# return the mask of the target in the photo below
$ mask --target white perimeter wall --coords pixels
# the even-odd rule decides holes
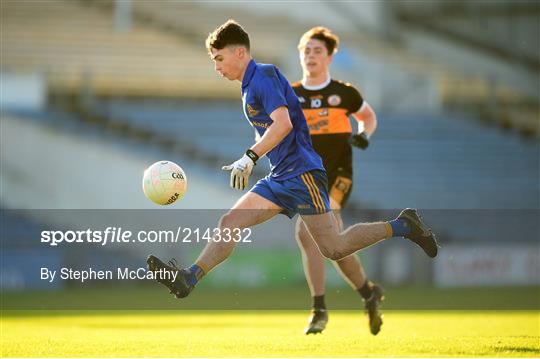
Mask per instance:
[[[33,121],[2,115],[0,124],[1,142],[0,201],[6,208],[23,209],[124,209],[157,208],[146,199],[142,191],[142,173],[149,164],[165,158],[156,158],[150,154],[133,153],[129,148],[115,144],[111,141],[68,133]],[[165,159],[179,163],[186,172],[188,179],[188,190],[184,198],[173,206],[177,208],[204,209],[219,209],[230,208],[239,195],[228,188],[228,178],[223,177],[223,186],[219,186],[222,173],[220,169],[206,172],[190,160],[177,156]]]

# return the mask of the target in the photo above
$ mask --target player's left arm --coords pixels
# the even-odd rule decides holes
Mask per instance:
[[[377,117],[375,112],[371,106],[366,102],[364,101],[360,109],[356,112],[351,115],[357,122],[358,126],[358,130],[357,134],[353,135],[351,139],[351,144],[356,147],[363,149],[365,149],[369,146],[369,142],[371,137],[375,132],[377,127]]]
[[[365,100],[360,110],[352,114],[352,117],[357,121],[358,125],[358,133],[365,132],[369,138],[375,133],[378,123],[376,114],[372,107],[368,104]]]

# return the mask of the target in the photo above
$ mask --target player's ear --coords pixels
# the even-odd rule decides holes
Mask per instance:
[[[244,58],[246,56],[247,50],[244,46],[237,46],[235,50],[236,54],[239,58]]]

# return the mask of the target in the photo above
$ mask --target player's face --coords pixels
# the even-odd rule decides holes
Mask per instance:
[[[302,68],[305,74],[312,77],[315,77],[322,74],[327,73],[332,60],[332,56],[333,55],[329,54],[324,42],[320,40],[316,39],[310,39],[306,44],[304,48],[300,49],[300,60]]]
[[[222,76],[232,81],[237,80],[241,77],[242,73],[242,64],[241,59],[240,48],[235,46],[229,46],[219,50],[212,48],[211,51],[211,57],[214,63],[215,70]]]

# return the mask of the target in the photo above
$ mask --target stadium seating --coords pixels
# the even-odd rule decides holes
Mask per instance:
[[[43,2],[2,2],[3,36],[2,71],[41,71],[46,73],[51,94],[77,94],[83,91],[103,96],[217,98],[236,98],[239,85],[218,79],[206,54],[203,43],[207,33],[228,18],[234,18],[241,22],[251,34],[254,55],[260,62],[270,62],[285,66],[286,73],[298,68],[295,49],[299,37],[306,29],[308,25],[298,23],[286,14],[279,16],[255,12],[233,3],[213,11],[199,3],[170,1],[157,3],[147,1],[133,1],[134,26],[131,31],[124,33],[115,30],[113,1],[59,1]],[[518,90],[500,85],[494,90],[489,78],[468,75],[449,66],[408,50],[401,43],[384,39],[359,29],[356,24],[351,23],[350,31],[340,31],[344,50],[349,50],[353,68],[361,68],[363,71],[347,71],[347,80],[362,85],[366,73],[377,73],[384,95],[377,108],[399,103],[403,93],[419,93],[418,102],[425,97],[421,91],[410,91],[411,80],[399,81],[395,78],[395,71],[401,71],[415,79],[428,79],[436,84],[434,88],[425,90],[440,98],[439,102],[446,107],[458,106],[482,110],[487,117],[494,118],[503,126],[512,126],[527,134],[538,134],[537,107],[512,106],[524,102]],[[378,63],[384,63],[385,71],[375,71],[366,64],[366,55]],[[495,114],[489,106],[495,99],[502,105]],[[369,95],[370,87],[364,84],[364,91]],[[387,83],[393,83],[391,92]]]
[[[216,78],[202,44],[206,33],[228,17],[235,17],[266,46],[255,47],[263,61],[280,62],[281,51],[275,49],[291,49],[305,28],[284,17],[257,15],[234,8],[214,13],[196,3],[165,2],[155,7],[152,2],[133,1],[137,22],[130,33],[115,33],[110,1],[97,2],[95,7],[84,2],[55,1],[51,2],[2,2],[2,71],[19,71],[40,69],[48,74],[50,90],[54,93],[79,92],[81,87],[89,86],[94,94],[115,97],[131,97],[235,98],[236,102],[181,102],[171,105],[158,102],[136,105],[122,101],[99,102],[92,110],[108,119],[109,123],[141,129],[196,149],[204,160],[219,148],[219,161],[232,161],[250,142],[254,132],[245,123],[238,98],[238,86]],[[433,208],[445,207],[530,208],[538,205],[537,172],[538,159],[535,144],[520,141],[513,135],[465,121],[463,116],[392,115],[381,117],[379,132],[368,152],[355,152],[356,172],[356,189],[353,200],[365,206],[388,208],[410,205]],[[387,42],[352,31],[341,34],[343,41],[414,71],[431,74],[437,79],[442,96],[450,103],[464,99],[473,102],[486,102],[491,93],[487,80],[459,76],[444,67]],[[537,112],[514,112],[512,118],[522,119],[523,126],[537,127]],[[510,98],[516,94],[509,88],[503,95]],[[154,29],[143,21],[159,24]],[[395,162],[397,154],[407,159]],[[163,32],[164,23],[171,31]],[[266,36],[271,29],[276,36]],[[511,177],[498,174],[512,173]]]
[[[147,96],[224,97],[236,95],[237,87],[218,79],[202,45],[196,46],[177,37],[137,26],[127,33],[115,32],[112,14],[101,9],[84,6],[78,3],[65,1],[27,2],[2,2],[2,70],[18,72],[39,70],[47,75],[51,93],[78,93],[84,86],[97,95],[124,96]]]
[[[182,2],[172,1],[162,2],[157,7],[155,3],[144,1],[135,1],[133,5],[135,15],[159,23],[167,25],[169,30],[175,30],[180,36],[201,46],[204,42],[208,33],[228,19],[234,19],[240,22],[245,29],[250,33],[254,56],[262,62],[269,62],[278,64],[283,60],[282,53],[294,47],[299,36],[304,32],[305,28],[294,23],[285,15],[280,17],[264,15],[256,15],[245,10],[240,6],[234,6],[217,10],[213,10],[194,2]]]
[[[372,34],[368,31],[358,31],[361,24],[351,24],[350,30],[339,32],[343,45],[352,51],[353,68],[362,68],[364,72],[370,72],[363,57],[367,55],[385,62],[390,67],[403,70],[420,78],[431,78],[436,83],[436,87],[442,106],[449,108],[460,106],[468,109],[484,111],[486,117],[504,127],[514,127],[522,133],[529,135],[538,135],[538,106],[531,108],[521,105],[526,99],[518,89],[499,83],[495,88],[491,78],[481,74],[472,75],[464,71],[460,71],[450,64],[437,61],[405,48],[403,43],[388,40]],[[252,39],[254,55],[259,61],[287,65],[299,37],[308,28],[303,24],[299,24],[285,14],[281,17],[249,11],[242,5],[232,3],[225,7],[220,7],[218,11],[213,11],[201,4],[170,1],[156,6],[152,2],[134,2],[134,12],[141,18],[150,20],[175,33],[181,38],[201,43],[209,31],[223,22],[225,18],[235,18],[247,29]],[[410,83],[401,84],[394,79],[394,86],[405,86],[396,93],[410,92]],[[357,73],[354,71],[346,76],[349,81],[362,83]],[[492,113],[492,109],[485,110],[495,101],[500,104],[498,113]],[[396,103],[396,99],[386,97],[386,102]],[[377,107],[388,106],[384,102]],[[377,75],[382,77],[386,76],[384,72]]]
[[[469,120],[463,115],[447,115],[382,114],[379,119],[379,128],[368,151],[354,151],[355,173],[355,187],[351,201],[363,208],[399,208],[409,206],[438,209],[519,208],[538,208],[538,148],[536,143],[524,141],[514,134],[508,134],[497,128],[484,126]],[[165,134],[173,133],[179,143],[188,142],[199,151],[219,152],[219,161],[224,163],[233,160],[252,143],[253,131],[244,118],[239,103],[228,102],[206,103],[204,111],[200,111],[201,105],[197,103],[176,102],[171,104],[157,103],[136,104],[116,101],[96,106],[108,112],[110,117],[136,127],[145,127],[154,132]],[[192,120],[196,115],[197,121]]]
[[[495,2],[433,2],[429,4],[418,2],[397,2],[394,10],[402,30],[402,36],[409,45],[447,67],[458,68],[461,75],[456,78],[452,76],[444,76],[441,89],[444,104],[447,108],[454,107],[466,108],[474,111],[484,119],[494,122],[505,128],[513,127],[528,137],[540,135],[539,116],[540,108],[538,86],[538,78],[540,69],[539,48],[539,29],[538,14],[540,8],[537,2],[500,0]]]
[[[373,145],[365,152],[355,152],[356,184],[355,198],[387,208],[398,208],[411,205],[423,208],[473,209],[478,208],[538,208],[538,160],[537,143],[522,141],[517,135],[508,135],[496,128],[478,125],[458,115],[431,116],[393,115],[381,117],[377,134],[373,139]]]

